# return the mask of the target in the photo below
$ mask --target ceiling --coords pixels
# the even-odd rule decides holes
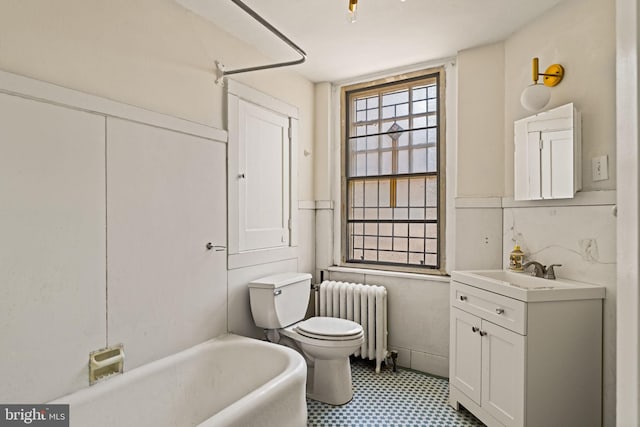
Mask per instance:
[[[351,23],[348,17],[348,0],[242,0],[306,52],[308,56],[304,64],[293,66],[297,71],[314,82],[326,81],[335,82],[381,71],[453,56],[461,50],[503,40],[516,30],[563,0],[359,0],[356,23]],[[175,0],[180,4],[211,21],[219,27],[254,47],[277,62],[298,59],[298,55],[229,0]],[[264,64],[256,63],[233,63],[227,58],[216,58],[229,69]]]

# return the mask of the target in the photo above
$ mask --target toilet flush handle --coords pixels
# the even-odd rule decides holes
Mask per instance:
[[[282,290],[280,289],[276,289],[278,290],[274,290],[274,296],[277,296],[281,294],[282,292]]]

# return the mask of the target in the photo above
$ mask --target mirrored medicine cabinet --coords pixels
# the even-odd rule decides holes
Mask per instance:
[[[523,200],[565,199],[574,197],[576,192],[580,190],[582,185],[581,169],[581,119],[573,104],[573,102],[514,122],[514,175],[515,179],[514,192],[514,200]]]

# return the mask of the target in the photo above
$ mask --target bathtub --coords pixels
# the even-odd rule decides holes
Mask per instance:
[[[231,334],[227,334],[178,353],[105,380],[91,387],[80,390],[49,403],[70,405],[70,427],[175,427],[198,426],[202,427],[225,426],[305,426],[307,419],[305,393],[306,367],[304,359],[292,349],[270,343]]]

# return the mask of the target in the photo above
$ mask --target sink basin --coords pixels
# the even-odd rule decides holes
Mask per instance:
[[[523,301],[543,301],[585,299],[600,299],[605,297],[605,287],[562,279],[551,280],[532,276],[528,273],[522,273],[505,270],[475,270],[473,271],[455,271],[451,273],[452,280]]]

